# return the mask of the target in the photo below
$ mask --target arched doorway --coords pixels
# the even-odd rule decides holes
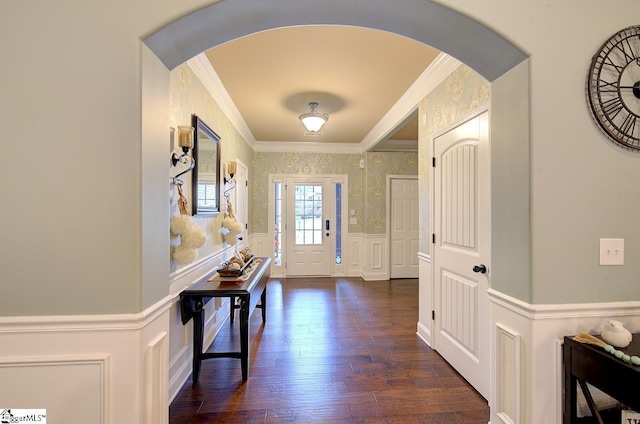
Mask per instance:
[[[172,69],[194,56],[216,45],[260,31],[295,25],[343,25],[358,26],[396,33],[430,45],[445,52],[467,64],[488,80],[492,82],[528,58],[523,52],[503,37],[479,23],[457,12],[429,1],[402,0],[394,3],[378,0],[368,1],[366,6],[360,2],[329,1],[319,4],[311,0],[285,0],[269,2],[259,2],[248,0],[235,0],[216,3],[177,20],[143,40],[147,47],[166,68]]]

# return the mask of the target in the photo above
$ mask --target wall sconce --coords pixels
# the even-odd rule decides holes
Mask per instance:
[[[189,126],[178,126],[178,144],[184,153],[180,155],[174,152],[172,155],[172,163],[174,167],[179,163],[187,164],[189,160],[188,157],[191,157],[191,161],[193,158],[188,155],[188,151],[193,148],[193,127]]]
[[[171,162],[174,167],[178,165],[178,163],[185,164],[191,164],[188,168],[174,176],[172,180],[174,184],[181,185],[183,182],[178,177],[194,169],[195,165],[195,159],[187,153],[194,147],[193,134],[194,128],[190,126],[178,126],[178,145],[181,149],[183,153],[179,155],[174,152],[171,157]]]
[[[230,161],[227,165],[227,173],[229,174],[229,178],[228,180],[225,176],[224,179],[224,183],[226,184],[232,182],[236,182],[232,179],[237,172],[237,163],[234,161]]]

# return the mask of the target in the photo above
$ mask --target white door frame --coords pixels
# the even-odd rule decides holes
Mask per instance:
[[[331,231],[332,236],[331,249],[331,276],[342,276],[347,275],[347,267],[349,255],[347,239],[348,239],[348,222],[349,218],[348,214],[348,175],[344,174],[314,174],[308,176],[312,178],[329,178],[331,187],[331,220],[333,229]],[[273,225],[275,221],[275,183],[279,182],[285,185],[288,178],[299,178],[304,176],[300,174],[270,174],[268,178],[268,227],[267,238],[271,242],[275,240],[275,226]],[[335,195],[333,191],[337,183],[342,183],[342,200],[341,211],[342,219],[340,231],[341,235],[342,260],[340,264],[336,264],[333,258],[333,251],[335,247],[335,236],[337,228],[336,219],[334,208],[335,202]],[[271,272],[272,277],[286,277],[286,246],[282,245],[283,259],[283,264],[279,267],[272,263]],[[286,212],[286,194],[282,196],[285,200],[285,204],[282,205],[283,220],[285,223],[287,219]],[[269,247],[269,255],[273,260],[274,254],[271,244]],[[282,243],[286,243],[286,234],[282,238]]]
[[[387,255],[389,275],[388,276],[389,280],[391,277],[391,263],[392,259],[391,250],[391,227],[390,223],[391,211],[391,188],[392,180],[396,179],[413,180],[418,180],[418,175],[398,175],[394,174],[392,175],[387,175],[386,178],[386,227],[387,243],[388,247],[387,249],[388,255]]]

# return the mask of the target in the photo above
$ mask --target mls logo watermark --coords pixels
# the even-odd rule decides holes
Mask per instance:
[[[0,424],[25,423],[37,423],[46,424],[46,409],[6,409],[0,408]]]

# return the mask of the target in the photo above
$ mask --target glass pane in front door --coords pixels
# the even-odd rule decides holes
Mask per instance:
[[[294,221],[295,241],[296,245],[322,245],[322,222],[323,212],[322,208],[323,194],[323,185],[299,185],[295,184],[295,216]]]

